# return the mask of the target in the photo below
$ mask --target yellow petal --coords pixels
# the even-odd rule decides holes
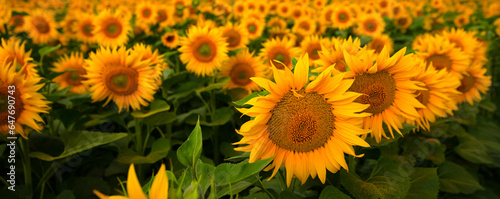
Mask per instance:
[[[151,199],[167,199],[168,197],[168,190],[169,186],[168,179],[166,175],[166,171],[165,166],[166,165],[162,164],[153,182],[150,190],[149,197]]]
[[[146,199],[146,197],[138,180],[133,164],[132,163],[129,169],[127,181],[127,191],[129,198],[138,199]]]

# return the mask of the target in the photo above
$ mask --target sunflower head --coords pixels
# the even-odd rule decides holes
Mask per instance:
[[[240,25],[236,26],[232,23],[228,23],[226,26],[222,27],[221,31],[224,38],[226,38],[226,42],[228,43],[228,50],[233,50],[245,47],[249,41],[248,38],[247,31],[245,31],[243,26]]]
[[[299,48],[294,47],[294,41],[287,38],[289,37],[285,37],[282,39],[272,39],[263,44],[264,47],[261,51],[259,55],[265,60],[269,67],[273,65],[280,69],[284,67],[293,68],[291,57],[297,55],[301,52]]]
[[[253,107],[238,109],[242,113],[254,118],[241,126],[237,133],[244,137],[237,144],[247,144],[236,149],[237,151],[250,151],[250,162],[273,157],[273,161],[265,170],[274,169],[271,179],[283,164],[286,168],[287,184],[289,185],[294,175],[304,183],[310,175],[314,179],[317,175],[324,184],[326,177],[326,169],[333,173],[343,168],[348,169],[344,157],[344,153],[356,156],[352,146],[357,145],[365,147],[370,146],[358,136],[368,133],[370,131],[361,129],[361,118],[370,114],[360,112],[369,106],[353,102],[360,94],[346,91],[354,81],[343,79],[344,75],[340,74],[332,77],[331,70],[324,71],[313,81],[309,83],[309,59],[307,54],[298,60],[293,73],[287,68],[279,70],[272,66],[275,82],[262,78],[251,78],[255,83],[271,93],[267,95],[254,98],[246,102]]]
[[[229,58],[223,65],[222,69],[218,75],[219,78],[225,77],[229,77],[230,79],[229,83],[224,87],[229,89],[238,88],[243,88],[249,92],[254,91],[259,91],[260,88],[255,82],[251,81],[251,78],[256,77],[267,77],[267,67],[260,58],[255,56],[246,49],[244,49],[234,56]]]
[[[7,65],[8,64],[14,64],[16,71],[24,74],[26,78],[39,78],[38,72],[35,67],[37,66],[32,61],[34,60],[30,57],[31,53],[31,50],[26,52],[25,47],[25,43],[16,37],[12,37],[7,40],[2,39],[2,42],[0,48],[0,58],[1,62],[5,61]]]
[[[27,30],[28,34],[35,44],[36,43],[43,44],[47,44],[58,37],[58,32],[56,29],[56,25],[54,17],[52,12],[47,12],[40,10],[34,10],[30,15],[27,20]]]
[[[95,24],[95,28],[92,32],[96,37],[96,41],[102,45],[107,46],[112,46],[110,47],[119,46],[125,44],[128,40],[128,34],[132,29],[129,23],[127,18],[123,18],[120,12],[112,12],[108,10],[105,10],[100,13],[96,19]]]
[[[60,85],[59,89],[63,89],[71,86],[69,92],[80,94],[85,94],[88,90],[88,86],[81,83],[87,79],[83,77],[87,74],[83,66],[85,63],[82,53],[73,53],[69,56],[66,55],[62,57],[56,62],[51,70],[55,72],[62,73],[62,74],[52,80]]]

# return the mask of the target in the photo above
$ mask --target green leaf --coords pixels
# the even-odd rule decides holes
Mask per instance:
[[[415,168],[414,172],[410,176],[411,185],[408,193],[405,198],[408,199],[417,199],[424,198],[428,199],[437,198],[439,190],[439,179],[437,173],[437,168]]]
[[[255,97],[261,96],[265,96],[265,95],[269,94],[269,92],[264,90],[265,91],[259,92],[261,93],[257,92],[254,92],[251,94],[242,99],[232,103],[234,104],[238,107],[244,107],[244,104],[250,100],[251,99]]]
[[[345,194],[335,187],[331,185],[328,185],[328,186],[324,188],[319,197],[319,199],[350,199],[351,197]]]
[[[278,198],[281,199],[296,199],[297,197],[291,192],[287,190],[285,190],[280,193]]]
[[[165,138],[161,138],[157,140],[152,144],[151,152],[146,156],[138,155],[135,151],[128,149],[126,149],[120,152],[117,158],[117,162],[124,164],[151,164],[156,162],[163,158],[165,158],[170,150],[171,146],[169,140]]]
[[[488,155],[486,146],[480,141],[471,135],[467,133],[462,133],[458,135],[458,136],[460,143],[459,145],[454,148],[455,152],[461,156],[463,158],[473,163],[480,164],[489,164],[493,163],[493,159]]]
[[[178,148],[177,152],[177,156],[180,162],[184,165],[190,167],[194,167],[201,154],[202,148],[202,133],[200,125],[199,118],[198,117],[198,121],[195,127],[186,141]]]
[[[438,168],[439,180],[440,185],[439,186],[440,191],[452,193],[460,193],[469,194],[473,193],[478,190],[485,190],[479,183],[471,174],[466,171],[466,169],[459,165],[449,161],[447,161]]]
[[[497,108],[495,104],[495,103],[491,102],[493,101],[488,100],[484,100],[480,102],[479,107],[487,111],[491,112],[495,112]]]
[[[255,161],[254,163],[248,163],[248,159],[240,163],[236,164],[224,163],[217,166],[215,170],[215,184],[218,186],[228,185],[230,183],[232,184],[240,181],[259,172],[267,166],[271,162],[272,158],[267,159]]]
[[[170,110],[170,105],[168,105],[166,101],[158,99],[156,99],[151,103],[150,108],[150,110],[146,112],[136,111],[132,112],[131,115],[137,118],[144,118],[158,113]]]
[[[399,167],[402,165],[391,159],[382,156],[379,160],[377,165],[372,172],[371,176],[368,180],[364,181],[355,174],[342,170],[341,175],[341,184],[356,198],[403,198],[407,193],[410,187],[410,179],[405,171]]]
[[[292,66],[294,66],[295,67],[298,61],[296,58],[292,57],[291,56]]]
[[[58,156],[53,156],[40,152],[33,152],[28,156],[33,157],[47,161],[51,161],[69,156],[92,148],[98,146],[106,144],[117,140],[127,136],[127,133],[106,133],[90,131],[77,131],[75,132],[68,132],[62,135],[61,138],[65,146],[64,151]]]
[[[254,182],[241,181],[233,184],[234,183],[231,183],[231,187],[227,186],[224,187],[224,188],[217,192],[217,198],[220,198],[226,195],[231,195],[229,194],[235,195],[240,192],[251,186],[256,180],[254,180]]]
[[[157,126],[167,124],[173,122],[177,119],[177,115],[173,112],[161,112],[147,117],[143,119],[144,124],[151,126]]]
[[[211,122],[201,121],[200,123],[201,125],[210,126],[219,126],[224,124],[228,122],[232,118],[233,114],[233,109],[231,109],[228,107],[223,107],[216,110],[214,116],[214,120]]]
[[[197,177],[199,180],[203,195],[204,195],[210,185],[210,179],[213,179],[214,177],[215,166],[208,164],[203,163],[202,161],[198,161],[198,163],[196,167],[196,173]]]
[[[230,79],[229,77],[227,77],[220,79],[219,82],[211,84],[208,85],[208,86],[197,89],[196,90],[197,93],[206,92],[217,89],[221,89],[221,88],[229,83]]]
[[[58,46],[45,46],[38,51],[40,55],[41,56],[45,56],[45,55],[58,49],[61,47],[61,44],[56,45]]]
[[[378,147],[386,145],[397,140],[402,137],[399,133],[394,130],[393,129],[394,134],[394,138],[392,139],[387,139],[382,137],[381,141],[378,143],[377,143],[375,138],[373,137],[368,137],[366,138],[366,142],[372,147]],[[400,130],[404,137],[404,135],[405,135],[412,130],[416,128],[416,126],[414,125],[403,123],[403,129],[400,129]],[[387,133],[389,133],[389,131],[384,124],[384,131]]]
[[[56,195],[58,196],[54,198],[56,199],[75,199],[75,197],[72,191],[70,190],[66,190],[62,191],[59,195]]]
[[[66,87],[66,88],[59,90],[56,91],[56,92],[49,94],[51,95],[46,96],[47,100],[50,101],[54,102],[59,100],[61,98],[65,96],[66,96],[67,93],[71,87]]]

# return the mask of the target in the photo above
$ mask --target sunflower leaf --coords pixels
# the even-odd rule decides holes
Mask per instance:
[[[407,199],[429,198],[429,199],[433,198],[437,198],[439,190],[439,179],[437,173],[437,168],[415,168],[414,172],[410,175],[411,183],[410,189],[405,197]]]
[[[236,183],[242,180],[259,172],[267,166],[271,162],[273,158],[267,158],[269,159],[259,160],[252,163],[248,163],[248,159],[240,163],[236,164],[224,163],[217,166],[215,170],[215,184],[218,186],[222,186],[226,185]]]
[[[260,92],[254,92],[251,94],[240,100],[233,102],[234,105],[236,105],[236,107],[244,107],[244,104],[250,100],[251,99],[255,97],[264,96],[268,94],[269,94],[269,92],[265,90],[259,93]]]
[[[49,53],[59,49],[61,46],[61,44],[56,45],[58,46],[46,46],[40,49],[39,49],[38,53],[39,51],[40,56],[42,56],[42,57]]]
[[[394,130],[394,138],[390,139],[387,139],[382,137],[381,141],[378,143],[377,143],[375,138],[371,137],[366,138],[366,142],[372,147],[378,147],[386,145],[397,140],[402,137],[401,135]],[[400,130],[403,135],[403,136],[407,134],[416,127],[416,126],[409,124],[403,123],[403,129],[400,129]],[[384,131],[389,134],[389,130],[385,128],[386,126],[384,125]]]
[[[145,118],[158,113],[170,110],[170,105],[165,102],[164,100],[156,99],[150,104],[150,110],[146,112],[139,111],[135,111],[130,114],[136,118]]]
[[[446,161],[445,163],[438,168],[439,180],[439,189],[442,191],[452,193],[458,193],[471,194],[478,190],[485,190],[474,177],[463,167],[450,161]]]
[[[129,149],[126,149],[120,152],[117,158],[117,162],[124,164],[150,164],[154,163],[163,158],[167,156],[168,152],[170,151],[171,145],[168,139],[164,138],[161,138],[157,140],[152,144],[151,152],[146,156],[138,155],[136,152]]]
[[[198,117],[198,121],[195,127],[186,141],[178,148],[177,152],[177,156],[180,162],[184,165],[188,167],[195,167],[197,161],[198,161],[201,154],[202,148],[202,133],[200,125],[199,118]]]
[[[350,199],[351,197],[345,194],[341,191],[335,187],[331,185],[330,185],[326,187],[322,190],[322,191],[319,197],[319,199]]]

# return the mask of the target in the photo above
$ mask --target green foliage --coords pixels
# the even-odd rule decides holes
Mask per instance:
[[[248,163],[247,160],[237,164],[225,163],[218,165],[215,170],[215,184],[218,186],[228,185],[231,183],[235,183],[253,175],[259,172],[266,166],[271,162],[272,158],[267,159],[255,161],[254,163]]]
[[[201,154],[202,146],[202,135],[199,119],[195,127],[191,133],[188,139],[178,148],[177,152],[177,156],[179,160],[183,165],[194,168]]]
[[[483,186],[481,186],[477,180],[463,167],[455,163],[447,161],[438,168],[439,178],[439,189],[442,191],[452,193],[460,193],[469,194],[473,193],[478,190],[484,190]]]
[[[125,149],[118,154],[117,160],[119,163],[126,164],[151,164],[156,162],[161,159],[166,157],[171,147],[169,139],[161,138],[157,140],[152,144],[151,152],[146,156],[139,155],[138,153],[134,151],[129,149]]]

